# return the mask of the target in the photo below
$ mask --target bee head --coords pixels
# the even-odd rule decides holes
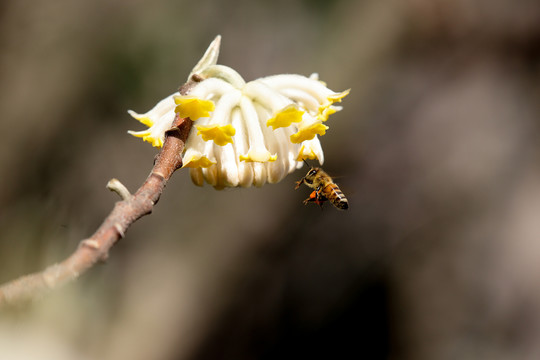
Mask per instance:
[[[308,172],[304,178],[304,181],[308,184],[313,184],[317,176],[320,171],[320,168],[312,167],[311,168]]]
[[[297,187],[295,188],[298,188],[299,184],[303,183],[307,185],[309,187],[314,188],[317,186],[318,182],[318,178],[322,169],[315,167],[312,166],[304,160],[304,162],[309,168],[309,170],[307,174],[298,182],[297,183]]]

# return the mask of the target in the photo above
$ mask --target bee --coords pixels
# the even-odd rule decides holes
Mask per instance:
[[[328,174],[321,168],[311,167],[307,174],[300,180],[296,182],[295,190],[297,189],[303,184],[315,190],[310,195],[303,203],[306,204],[313,202],[322,207],[323,203],[328,200],[337,208],[343,210],[347,210],[349,206],[348,201],[338,186]]]

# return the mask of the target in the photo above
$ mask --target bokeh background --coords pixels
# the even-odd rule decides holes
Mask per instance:
[[[335,91],[353,88],[322,141],[326,158],[325,169],[335,176],[351,205],[347,212],[302,205],[308,188],[294,191],[294,182],[304,175],[304,168],[275,186],[221,191],[192,185],[186,170],[174,175],[152,215],[139,220],[112,251],[107,262],[40,301],[0,312],[0,359],[246,359],[323,358],[402,359],[540,359],[540,3],[536,0],[372,0],[174,1],[170,0],[136,1],[8,0],[0,3],[0,169],[0,282],[43,268],[70,255],[80,240],[92,234],[118,199],[104,185],[114,176],[134,191],[148,175],[156,150],[125,132],[143,127],[125,113],[128,108],[143,113],[179,86],[217,33],[223,35],[220,62],[236,69],[248,80],[277,73],[318,74]]]

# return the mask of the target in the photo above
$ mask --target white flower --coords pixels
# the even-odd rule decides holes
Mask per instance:
[[[175,93],[162,100],[151,110],[144,114],[138,114],[130,110],[129,114],[150,128],[146,130],[129,133],[151,143],[154,147],[162,147],[166,131],[170,128],[176,113],[195,122],[188,138],[183,156],[183,167],[189,167],[192,181],[201,187],[204,181],[218,189],[240,186],[247,187],[279,182],[289,173],[302,166],[304,159],[317,159],[321,165],[325,159],[318,137],[324,135],[329,126],[324,125],[330,115],[340,110],[335,104],[348,94],[349,90],[337,93],[329,89],[318,78],[317,73],[309,77],[291,74],[270,76],[246,83],[236,71],[223,65],[216,65],[220,41],[219,35],[210,46],[190,75],[202,79],[185,95]]]

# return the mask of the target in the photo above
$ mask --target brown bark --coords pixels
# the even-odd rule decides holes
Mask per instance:
[[[61,285],[76,279],[98,262],[107,258],[110,250],[124,235],[130,225],[143,216],[151,213],[154,206],[158,201],[167,182],[174,172],[182,166],[182,154],[192,123],[190,119],[176,116],[171,129],[167,132],[163,147],[157,156],[150,175],[134,195],[130,195],[126,192],[123,196],[123,200],[116,203],[112,211],[93,235],[81,241],[75,252],[62,262],[49,266],[43,271],[27,275],[8,282],[0,286],[0,306],[8,304],[15,304],[36,298]],[[121,194],[113,185],[111,189]],[[182,90],[187,91],[187,86]]]

